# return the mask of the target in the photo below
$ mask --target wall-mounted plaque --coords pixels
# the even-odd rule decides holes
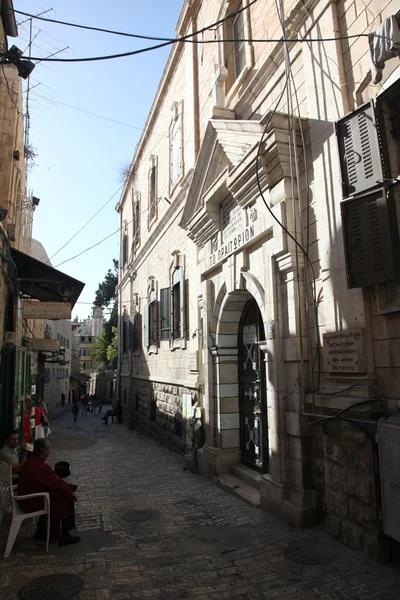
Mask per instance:
[[[364,330],[360,329],[349,330],[327,333],[323,335],[323,348],[325,368],[327,372],[347,374],[356,373],[362,373],[366,372],[366,367],[364,337]]]

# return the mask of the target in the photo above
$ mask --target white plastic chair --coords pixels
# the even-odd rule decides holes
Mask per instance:
[[[47,525],[46,552],[48,552],[49,544],[50,522],[50,502],[49,493],[44,492],[18,496],[14,495],[14,491],[12,481],[12,467],[6,463],[0,461],[0,501],[3,512],[12,514],[12,519],[4,555],[5,559],[9,556],[22,523],[26,519],[31,519],[43,515],[47,515]],[[41,511],[25,512],[19,507],[18,500],[23,500],[38,497],[44,498],[44,507]]]

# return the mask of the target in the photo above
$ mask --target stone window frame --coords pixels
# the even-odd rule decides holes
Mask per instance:
[[[144,312],[144,331],[143,342],[148,354],[158,354],[159,332],[158,305],[158,283],[153,275],[148,277],[147,296],[147,303],[144,307],[143,314]]]
[[[147,221],[148,225],[148,230],[150,230],[154,222],[156,222],[158,217],[158,157],[155,155],[150,155],[150,165],[148,175],[148,217]]]
[[[184,174],[183,135],[183,99],[179,102],[174,102],[171,108],[171,112],[172,114],[169,129],[169,189],[171,195],[183,178]],[[175,164],[174,158],[176,155],[176,144],[178,147],[179,165]],[[174,172],[179,167],[179,171],[174,178]]]
[[[249,73],[254,66],[255,62],[254,57],[254,48],[251,41],[243,42],[244,61],[244,65],[240,72],[236,74],[236,63],[232,56],[234,49],[234,43],[223,41],[234,39],[234,31],[235,23],[239,18],[243,19],[243,37],[249,41],[252,36],[250,13],[251,8],[248,7],[238,15],[225,21],[222,28],[222,37],[220,37],[219,52],[219,63],[226,68],[225,89],[225,105],[228,107]],[[223,18],[243,7],[245,0],[226,0],[219,18]]]
[[[140,356],[142,345],[144,342],[142,333],[142,316],[140,312],[140,297],[139,293],[133,291],[133,280],[132,285],[131,300],[132,308],[130,318],[129,316],[130,323],[129,327],[133,327],[133,332],[131,329],[128,335],[128,346],[129,346],[132,358],[138,356]],[[133,339],[130,337],[133,336]]]
[[[140,215],[141,196],[140,192],[132,188],[131,194],[132,214],[132,255],[140,245],[141,224],[140,221],[141,213]]]
[[[119,267],[122,271],[126,268],[129,262],[129,254],[128,245],[129,241],[128,228],[128,222],[125,218],[121,231],[120,244],[120,256]]]
[[[176,250],[171,253],[172,259],[169,270],[169,278],[171,293],[171,317],[170,321],[171,325],[171,332],[170,347],[171,351],[178,349],[186,349],[186,328],[187,314],[185,286],[185,256],[180,251]],[[176,306],[174,302],[174,292],[173,287],[179,285],[179,310],[181,314],[180,322],[180,333],[179,337],[174,337],[174,324],[177,320],[176,310]],[[176,275],[178,268],[179,270],[179,281]]]

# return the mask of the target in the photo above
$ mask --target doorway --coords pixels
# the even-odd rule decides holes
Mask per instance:
[[[268,433],[265,374],[265,365],[263,353],[258,342],[265,340],[264,328],[260,311],[255,299],[250,299],[245,305],[239,326],[238,340],[239,378],[239,411],[241,462],[245,465],[262,473],[268,472]]]

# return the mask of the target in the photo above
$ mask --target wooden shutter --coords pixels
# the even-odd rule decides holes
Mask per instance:
[[[145,304],[143,312],[144,326],[144,345],[147,349],[150,345],[149,332],[149,305]]]
[[[171,288],[168,287],[160,290],[160,332],[161,340],[171,340]]]
[[[134,338],[135,330],[135,316],[131,316],[129,317],[128,326],[128,347],[131,352],[135,349],[135,342]]]
[[[185,280],[182,272],[181,274],[180,287],[179,286],[180,300],[180,309],[181,313],[180,320],[180,338],[184,340],[185,334],[185,317],[186,313],[185,306]],[[180,268],[181,273],[183,268]]]
[[[396,232],[397,224],[395,216],[395,211],[391,203],[387,198],[385,189],[378,190],[341,203],[341,210],[347,270],[348,288],[368,286],[395,280],[397,275],[398,247],[398,236]]]
[[[185,279],[184,281],[185,295],[185,330],[186,339],[189,340],[190,324],[189,318],[190,312],[190,307],[189,286],[189,279]]]
[[[383,180],[383,172],[381,151],[373,102],[372,101],[336,122],[335,129],[338,141],[342,181],[343,197],[348,197],[368,190],[378,185]]]
[[[128,349],[128,345],[127,334],[128,333],[126,317],[122,316],[120,321],[121,325],[122,335],[122,353],[126,353]]]

